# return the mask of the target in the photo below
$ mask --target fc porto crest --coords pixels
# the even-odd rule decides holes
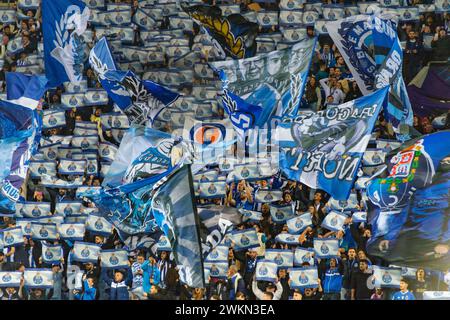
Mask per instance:
[[[90,253],[90,251],[88,247],[86,246],[81,252],[81,256],[85,258],[89,257]]]
[[[295,222],[295,226],[297,229],[301,229],[302,228],[304,224],[303,220],[300,217],[296,219]]]
[[[102,220],[99,218],[98,218],[95,223],[94,225],[97,230],[102,230],[104,226]]]
[[[218,251],[215,249],[213,249],[210,254],[210,258],[215,259],[217,259],[219,255]]]
[[[263,265],[263,267],[262,265],[259,269],[259,275],[264,276],[268,274],[268,269],[267,267]]]
[[[243,235],[242,236],[240,240],[240,243],[245,246],[250,244],[250,240],[245,234]]]
[[[275,258],[274,257],[274,262],[279,266],[283,264],[284,262],[284,260],[280,253],[279,252]]]
[[[392,276],[387,272],[386,271],[382,277],[382,281],[387,284],[391,283],[392,281]]]
[[[51,260],[51,258],[52,260],[54,256],[52,252],[50,251],[52,250],[46,249],[44,255],[47,261]]]
[[[303,272],[302,271],[299,277],[299,282],[302,284],[307,284],[309,281],[309,277]]]
[[[323,254],[327,254],[329,253],[329,249],[327,245],[324,243],[323,242],[320,248],[321,253]]]
[[[12,279],[12,275],[11,277],[10,273],[5,273],[7,274],[3,275],[2,280],[2,282],[7,283],[11,281]]]
[[[114,253],[112,253],[109,259],[110,264],[114,266],[119,264],[119,259],[116,257]]]
[[[39,271],[33,278],[32,280],[35,285],[39,285],[43,283],[43,278],[40,274]]]

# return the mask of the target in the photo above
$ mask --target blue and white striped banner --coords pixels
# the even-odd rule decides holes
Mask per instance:
[[[97,187],[81,186],[82,187],[78,187],[76,193],[76,198],[80,199],[84,197],[101,194],[100,193],[101,189],[102,189],[101,187]]]
[[[347,218],[345,214],[334,211],[330,211],[325,217],[322,222],[321,227],[325,228],[329,230],[337,232],[338,231],[342,231],[344,223]]]
[[[276,263],[278,268],[292,268],[293,266],[294,255],[292,251],[283,250],[275,249],[266,249],[265,254],[265,259]]]
[[[53,277],[53,273],[51,269],[26,269],[23,274],[24,280],[24,286],[29,289],[30,288],[39,288],[43,289],[48,288],[52,288],[54,284]]]
[[[278,278],[277,272],[278,268],[277,264],[274,262],[266,260],[259,260],[257,261],[256,270],[256,280],[259,281],[264,281],[275,282]]]
[[[227,278],[228,266],[228,261],[226,260],[224,261],[204,262],[204,268],[208,269],[209,270],[209,274],[211,278],[225,279]]]
[[[149,30],[156,26],[156,22],[147,12],[147,11],[140,8],[139,7],[136,11],[135,15],[133,17],[133,22],[141,28],[141,30]]]
[[[255,202],[262,203],[269,203],[279,201],[283,199],[283,194],[281,190],[270,190],[260,189],[256,191],[255,196]]]
[[[324,5],[323,8],[323,15],[324,19],[329,20],[336,20],[344,18],[345,12],[344,13],[344,9],[342,6],[330,5]]]
[[[201,172],[194,175],[194,182],[210,182],[218,180],[218,178],[219,172],[215,170],[208,170],[210,171]]]
[[[63,258],[63,250],[61,245],[55,245],[49,244],[44,241],[42,243],[42,258],[43,262],[49,264],[60,263],[62,258]]]
[[[96,159],[88,159],[86,163],[86,174],[87,176],[92,175],[97,176],[98,174],[98,164]]]
[[[393,265],[389,265],[390,268],[400,268],[401,270],[401,276],[407,278],[416,278],[416,273],[418,269],[409,267]]]
[[[20,212],[20,214],[24,217],[33,218],[37,218],[51,215],[51,205],[50,203],[42,202],[24,202],[21,207]]]
[[[419,9],[416,7],[406,6],[408,7],[396,7],[393,12],[398,15],[400,21],[414,21],[419,20]]]
[[[49,110],[44,110],[43,116],[42,119],[42,128],[45,129],[54,128],[67,125],[66,124],[65,113],[65,111],[57,110],[55,111],[51,109]]]
[[[2,230],[2,236],[3,246],[6,247],[14,246],[20,244],[24,243],[22,228],[20,227],[13,227],[15,228],[10,228]]]
[[[101,105],[107,105],[109,101],[109,98],[107,93],[105,90],[91,89],[85,93],[84,100],[85,104],[90,106]]]
[[[293,217],[287,220],[286,223],[287,224],[289,233],[294,234],[299,234],[307,227],[312,225],[312,218],[310,213],[308,212],[307,212],[303,214],[302,215]]]
[[[298,245],[300,244],[299,239],[299,237],[300,236],[287,233],[279,233],[275,238],[276,241],[285,244],[294,245]]]
[[[17,11],[13,9],[11,10],[1,10],[0,13],[0,23],[4,24],[2,25],[12,24],[16,22]],[[21,41],[21,38],[19,37],[15,38],[20,40],[18,41]]]
[[[305,267],[303,268],[294,268],[289,270],[290,286],[293,289],[318,288],[318,272],[316,267]]]
[[[377,166],[385,163],[386,152],[382,151],[383,150],[371,149],[367,149],[364,154],[362,160],[362,165],[365,166]]]
[[[223,16],[228,16],[232,14],[239,14],[241,13],[240,6],[239,4],[229,4],[227,5],[223,4],[219,6],[222,11]]]
[[[51,177],[47,175],[43,175],[41,178],[41,182],[40,184],[45,187],[52,188],[62,188],[71,189],[78,188],[82,186],[83,186],[83,176],[78,176],[75,180],[69,181],[61,179],[59,179],[56,177]]]
[[[31,236],[33,240],[47,240],[54,241],[58,239],[57,235],[58,236],[56,224],[42,223],[40,223],[32,222],[31,227]]]
[[[296,247],[294,253],[294,266],[300,266],[304,263],[309,263],[312,267],[315,263],[314,258],[314,249],[310,248],[306,248]]]
[[[102,178],[106,177],[110,169],[112,163],[110,162],[101,162],[100,164],[101,166],[100,175]]]
[[[279,24],[281,25],[285,25],[302,24],[303,22],[303,11],[301,10],[280,10],[279,20]]]
[[[88,90],[87,81],[88,80],[83,80],[79,82],[65,82],[64,84],[65,92],[68,93],[83,93],[87,91]]]
[[[313,244],[314,244],[315,256],[317,258],[335,258],[340,256],[339,251],[339,240],[337,239],[333,239],[315,238]]]
[[[189,18],[183,18],[172,16],[169,21],[171,28],[176,29],[174,28],[181,29],[182,29],[187,32],[192,32],[193,30],[193,20]]]
[[[34,219],[28,219],[20,218],[16,218],[16,226],[21,228],[24,236],[31,236],[31,224]]]
[[[67,223],[81,223],[85,224],[86,220],[88,216],[87,214],[83,214],[79,215],[74,215],[65,217],[64,222]]]
[[[50,160],[55,160],[58,158],[59,152],[59,148],[61,148],[61,142],[56,142],[58,143],[54,143],[43,146],[40,147],[39,150],[44,156],[45,159]]]
[[[288,10],[302,9],[303,8],[303,4],[307,1],[305,0],[281,0],[279,4],[279,8],[281,9]]]
[[[316,20],[319,19],[319,13],[315,11],[304,11],[303,18],[303,23],[307,25],[314,25]]]
[[[212,262],[223,261],[227,261],[228,257],[229,249],[229,247],[224,245],[218,245],[210,251],[205,260],[205,261]]]
[[[349,200],[337,200],[333,198],[330,199],[329,202],[332,210],[345,211],[350,211],[355,210],[357,209],[358,201],[356,193],[351,193],[348,199]]]
[[[271,204],[270,207],[270,212],[272,219],[272,221],[279,224],[283,224],[289,219],[293,217],[294,217],[294,211],[292,206],[290,205],[279,205]]]
[[[248,221],[255,222],[260,222],[263,218],[262,213],[258,211],[254,211],[242,209],[239,209],[239,211],[243,216],[243,220],[244,222]]]
[[[435,10],[436,12],[440,13],[449,12],[450,10],[450,5],[448,1],[449,0],[434,0]]]
[[[231,234],[231,237],[234,244],[234,250],[237,251],[245,250],[259,247],[259,240],[255,229],[250,229],[233,231]]]
[[[25,11],[29,10],[30,9],[38,9],[40,4],[40,0],[18,0],[17,3],[17,7],[21,9],[26,9]]]
[[[81,148],[75,148],[64,146],[60,146],[57,151],[58,151],[58,158],[72,158],[72,153],[77,153],[82,152]]]
[[[79,241],[83,240],[85,233],[85,225],[83,224],[78,224],[62,223],[64,224],[60,224],[57,228],[60,238],[64,239],[65,240],[74,240]]]
[[[50,216],[32,219],[34,224],[35,223],[53,224],[57,225],[60,224],[64,222],[64,216],[60,215],[52,215]]]
[[[61,96],[61,103],[64,108],[69,109],[81,107],[85,107],[84,98],[84,93],[79,92],[81,93],[63,93]]]
[[[107,142],[101,142],[99,145],[99,155],[102,160],[113,162],[115,158],[115,156],[118,150],[117,146],[111,143]]]
[[[214,181],[210,182],[207,182],[197,183],[197,187],[198,189],[196,190],[201,198],[224,198],[226,195],[226,181]]]
[[[73,261],[86,262],[84,263],[89,262],[96,263],[100,254],[101,249],[100,245],[92,244],[94,243],[80,242],[78,241],[74,243],[73,251],[73,255],[72,257]]]
[[[281,29],[283,36],[284,40],[288,42],[297,42],[303,39],[307,36],[307,31],[305,26],[298,26],[300,27],[292,28],[294,27],[287,28],[283,28]]]
[[[103,217],[94,215],[89,215],[86,221],[86,230],[87,230],[91,231],[89,232],[95,234],[108,235],[112,234],[112,227],[114,226]]]
[[[122,26],[126,26],[130,25],[131,21],[131,10],[132,9],[128,8],[126,10],[108,11],[109,16],[109,20],[111,24],[117,26],[117,25]]]
[[[73,147],[81,148],[83,150],[93,149],[97,149],[99,140],[98,135],[91,135],[87,136],[73,136],[71,143]]]
[[[56,162],[52,161],[40,160],[38,161],[30,161],[29,164],[30,177],[34,179],[35,178],[39,178],[43,175],[46,174],[52,176],[56,176]]]
[[[375,287],[380,288],[399,288],[400,284],[401,276],[401,268],[388,268],[376,266],[374,264],[373,269],[373,278]]]
[[[86,167],[86,160],[63,159],[62,159],[60,159],[60,162],[58,168],[58,173],[68,175],[84,175]]]
[[[2,288],[15,287],[19,287],[22,277],[22,272],[18,271],[13,272],[9,271],[0,271],[0,287]]]
[[[257,15],[257,23],[261,26],[265,27],[276,26],[278,25],[278,12],[276,11],[259,11],[261,12],[257,12],[256,17]]]
[[[129,266],[128,255],[127,251],[126,250],[122,250],[118,249],[120,250],[101,250],[100,255],[100,259],[102,269],[103,268],[109,269],[112,268],[124,268]]]

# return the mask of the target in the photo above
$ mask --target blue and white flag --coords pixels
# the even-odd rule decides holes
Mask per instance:
[[[61,103],[63,108],[68,109],[76,108],[85,106],[85,100],[84,102],[85,95],[86,94],[81,92],[79,93],[63,93],[61,96]]]
[[[234,244],[234,250],[239,251],[255,248],[259,247],[260,246],[258,237],[255,228],[250,228],[252,229],[238,230],[234,231],[231,233],[231,237]]]
[[[156,244],[157,251],[164,251],[171,252],[172,250],[171,244],[170,243],[167,237],[163,234],[162,234],[159,239],[157,243]]]
[[[270,203],[279,201],[283,199],[283,194],[281,190],[274,190],[258,189],[255,194],[255,202],[262,203]]]
[[[43,223],[39,223],[33,222],[31,225],[31,236],[33,240],[47,240],[54,241],[58,239],[57,227],[56,224]]]
[[[242,209],[239,209],[240,214],[241,213],[243,217],[243,221],[258,222],[259,222],[264,219],[263,218],[262,213],[258,211],[254,211]]]
[[[389,88],[387,87],[372,94],[316,113],[304,114],[300,115],[294,119],[288,119],[280,123],[275,132],[281,148],[280,159],[281,170],[290,179],[302,182],[312,188],[324,190],[337,200],[347,200],[353,187],[361,160],[371,136],[372,131],[380,111],[385,102]]]
[[[40,2],[39,0],[18,0],[17,4],[18,8],[25,9],[30,9],[35,10],[39,8]]]
[[[125,268],[129,266],[128,255],[128,254],[126,250],[122,250],[118,249],[120,250],[101,250],[100,255],[101,268],[107,268],[105,269],[112,268]]]
[[[397,33],[397,24],[392,15],[376,15],[359,15],[332,22],[327,25],[330,35],[350,69],[361,91],[365,95],[387,86],[391,85],[389,104],[385,109],[386,118],[392,123],[395,131],[399,133],[399,126],[403,124],[412,125],[413,113],[401,72],[403,59],[403,53]]]
[[[377,166],[385,163],[386,152],[382,150],[378,149],[367,149],[365,152],[362,160],[362,164],[365,166]]]
[[[388,268],[376,266],[373,266],[373,277],[374,283],[377,288],[399,288],[400,284],[401,276],[401,268]]]
[[[257,262],[255,274],[256,276],[256,281],[263,281],[276,282],[278,278],[277,269],[278,271],[278,266],[275,262],[266,260],[258,260]]]
[[[98,245],[91,243],[77,241],[77,242],[74,243],[73,251],[73,255],[72,257],[73,261],[77,261],[85,263],[88,262],[97,263],[98,259],[100,255],[101,249],[100,245]]]
[[[53,288],[54,283],[53,276],[53,271],[50,269],[26,269],[23,274],[24,280],[24,284],[25,288],[30,289],[37,288],[44,289],[48,289]]]
[[[32,219],[20,218],[16,218],[16,226],[21,228],[24,236],[31,236],[31,223],[36,220]]]
[[[226,279],[227,277],[228,267],[228,260],[223,260],[221,261],[209,261],[204,263],[205,269],[209,269],[209,275],[211,278]]]
[[[362,211],[358,211],[353,213],[351,219],[352,217],[352,222],[355,223],[367,222],[367,212]]]
[[[26,75],[21,73],[15,72],[6,72],[7,94],[7,98],[9,102],[23,106],[32,109],[36,109],[38,105],[40,100],[44,94],[46,87],[48,81],[45,76],[31,75]]]
[[[270,207],[270,212],[272,219],[274,223],[282,224],[286,223],[286,221],[294,217],[295,213],[293,207],[290,205],[279,205],[271,204]]]
[[[107,92],[103,90],[93,89],[91,89],[86,92],[85,91],[84,99],[84,103],[90,106],[101,105],[107,105],[109,101],[109,98]]]
[[[81,148],[83,150],[96,150],[98,147],[99,138],[98,134],[94,134],[96,135],[82,136],[73,136],[71,143],[73,147]]]
[[[58,224],[57,230],[59,235],[61,239],[68,240],[74,240],[79,241],[83,240],[85,233],[85,225],[83,224],[76,224],[64,223],[59,225]]]
[[[224,245],[218,245],[210,251],[205,260],[205,262],[206,262],[227,261],[228,257],[229,249],[229,247]]]
[[[289,10],[302,9],[304,4],[307,1],[305,0],[280,0],[280,1],[279,5],[280,9]]]
[[[16,245],[24,243],[22,228],[20,227],[13,227],[15,228],[10,228],[2,230],[2,234],[3,246],[5,247],[16,246]]]
[[[79,82],[68,82],[64,83],[65,92],[68,93],[83,93],[87,91],[88,90],[87,81],[88,80],[83,80]]]
[[[0,287],[2,288],[15,287],[19,287],[22,277],[22,272],[18,271],[13,272],[7,271],[0,271]]]
[[[95,187],[85,186],[81,186],[77,188],[76,194],[76,198],[81,199],[84,197],[92,196],[100,194],[102,187]]]
[[[56,143],[45,145],[40,147],[39,150],[43,155],[45,159],[52,161],[57,159],[58,158],[65,158],[60,156],[59,150],[61,145],[61,141]]]
[[[299,235],[297,235],[286,233],[279,233],[275,238],[276,241],[284,244],[293,245],[298,245],[300,244],[299,239]]]
[[[47,129],[59,127],[67,125],[66,124],[66,122],[65,111],[56,110],[48,109],[50,110],[45,110],[43,116],[42,121],[43,125],[42,126],[43,129]]]
[[[344,18],[345,11],[343,7],[339,5],[324,5],[323,8],[322,12],[324,19],[329,20],[336,20]]]
[[[208,170],[210,171],[206,171],[200,172],[194,175],[194,182],[212,182],[218,180],[218,178],[219,172],[215,170]]]
[[[423,294],[423,300],[450,300],[450,291],[424,291]]]
[[[450,10],[450,5],[448,1],[449,0],[434,0],[434,3],[436,12],[443,13],[448,13]]]
[[[107,142],[101,142],[99,145],[99,150],[98,150],[100,158],[103,160],[112,162],[113,161],[115,160],[115,157],[118,150],[117,146],[111,143]]]
[[[304,263],[309,263],[312,267],[315,263],[314,258],[314,249],[312,248],[306,248],[296,247],[294,253],[294,266],[300,266]]]
[[[91,175],[97,176],[98,174],[98,163],[96,159],[88,159],[86,163],[86,173],[88,176]]]
[[[89,8],[81,0],[61,0],[57,1],[49,0],[42,0],[42,21],[44,40],[45,69],[47,78],[49,81],[49,87],[55,87],[67,81],[78,82],[82,80],[85,56],[84,52],[85,46],[83,42],[82,36],[86,29],[90,14]]]
[[[289,233],[294,234],[299,234],[307,227],[312,225],[312,217],[310,213],[306,211],[306,213],[299,215],[301,216],[296,216],[289,219],[287,219],[286,224],[287,224]]]
[[[275,249],[266,249],[265,254],[265,259],[276,263],[278,268],[282,268],[283,269],[288,268],[292,268],[293,267],[293,263],[294,255],[292,251],[283,250]]]
[[[56,162],[52,161],[40,160],[38,161],[30,161],[29,166],[30,173],[30,177],[35,178],[40,178],[41,176],[46,174],[52,176],[56,176]]]
[[[324,258],[333,258],[340,257],[339,250],[339,241],[338,239],[320,238],[315,238],[313,242],[314,243],[315,257],[323,259]]]
[[[60,162],[58,166],[58,173],[68,175],[84,175],[86,167],[86,160],[63,159],[62,159],[60,159]]]
[[[64,220],[65,223],[81,223],[85,224],[86,220],[88,216],[87,214],[82,214],[78,215],[74,215],[65,217]]]
[[[83,176],[79,176],[75,179],[70,181],[59,179],[56,177],[51,177],[47,175],[43,175],[41,178],[41,183],[40,183],[43,187],[52,188],[59,188],[74,189],[78,188],[83,187]]]
[[[50,203],[42,202],[24,202],[21,207],[20,209],[20,213],[23,217],[32,218],[38,218],[51,215],[51,205]]]
[[[303,268],[293,268],[289,270],[290,286],[291,289],[318,288],[318,274],[317,267],[305,267]]]
[[[35,218],[33,222],[39,223],[52,224],[58,225],[62,223],[64,223],[64,216],[60,215],[54,215],[50,216],[38,218]]]
[[[260,178],[259,170],[258,169],[258,165],[254,164],[246,164],[240,165],[235,164],[233,170],[228,174],[227,179],[227,181],[232,182],[230,181],[252,180],[256,180]]]
[[[377,149],[381,149],[385,152],[387,153],[392,151],[400,147],[402,144],[401,142],[393,140],[377,139],[376,142],[376,147]]]
[[[50,244],[43,240],[42,245],[42,258],[43,262],[47,264],[51,264],[60,263],[62,258],[63,258],[63,250],[61,245],[54,245]]]
[[[0,18],[0,22],[5,25],[8,24],[12,24],[16,23],[17,13],[17,11],[13,9],[9,9],[11,10],[2,10],[1,13]],[[17,39],[19,39],[21,41],[20,37],[17,37]]]
[[[214,181],[210,182],[201,182],[197,183],[197,190],[199,197],[207,199],[218,198],[224,198],[226,195],[226,185],[227,187],[226,181]]]
[[[329,230],[337,232],[338,231],[342,231],[343,229],[344,223],[347,218],[348,218],[345,214],[334,211],[330,211],[325,217],[322,222],[321,227],[325,228]]]
[[[112,234],[112,230],[113,226],[108,220],[101,216],[93,215],[95,214],[90,214],[86,220],[86,230],[90,231],[90,233],[94,234],[98,234],[108,236]]]

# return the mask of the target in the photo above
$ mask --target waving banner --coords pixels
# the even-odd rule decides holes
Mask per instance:
[[[207,256],[205,260],[205,262],[216,261],[227,261],[228,257],[229,249],[227,246],[221,245],[219,245],[214,248],[211,251]]]
[[[214,278],[223,279],[227,279],[228,265],[228,261],[226,260],[221,260],[223,261],[206,262],[204,263],[205,269],[208,269],[210,277]]]
[[[312,218],[310,213],[308,212],[307,212],[299,216],[293,217],[287,220],[286,223],[288,227],[289,232],[292,234],[299,234],[307,227],[312,225]]]
[[[22,272],[18,271],[14,272],[4,271],[0,271],[0,287],[2,288],[15,287],[19,287],[22,277]]]
[[[39,223],[33,222],[31,225],[31,236],[33,240],[48,240],[53,241],[57,240],[58,236],[56,224],[50,223]]]
[[[101,267],[104,268],[125,268],[129,266],[128,256],[128,252],[125,250],[101,250],[100,255]]]
[[[304,268],[294,268],[289,271],[291,283],[290,281],[290,287],[293,289],[318,288],[318,272],[316,267],[306,267]]]
[[[332,231],[342,231],[343,229],[344,223],[347,218],[345,214],[334,211],[330,211],[325,217],[321,225],[322,227]]]
[[[24,280],[24,286],[31,289],[34,288],[48,289],[53,287],[54,283],[53,277],[53,273],[51,269],[26,269],[23,274]]]
[[[20,227],[16,227],[14,228],[10,228],[2,230],[2,238],[3,246],[6,247],[14,246],[19,244],[24,243],[22,228]]]
[[[46,243],[48,242],[43,241],[42,244],[42,261],[48,264],[60,263],[62,258],[63,258],[63,250],[61,245],[53,245]]]
[[[258,262],[257,260],[256,271],[256,280],[259,281],[265,281],[274,282],[278,279],[277,272],[278,267],[276,263],[272,261],[264,260],[259,260]]]
[[[278,268],[292,268],[293,266],[293,262],[294,256],[292,251],[281,250],[277,249],[266,249],[265,254],[265,259],[276,263]]]
[[[78,241],[74,243],[73,252],[73,260],[85,263],[89,262],[96,263],[97,263],[100,253],[101,249],[99,245],[94,244],[85,242],[80,242]]]
[[[377,266],[373,266],[373,272],[374,270],[373,276],[376,288],[399,288],[400,284],[401,276],[401,268],[386,268]]]
[[[315,257],[323,259],[324,258],[335,258],[340,256],[339,251],[339,241],[338,239],[320,238],[314,238],[314,243]]]
[[[279,124],[276,130],[276,135],[280,145],[280,168],[289,179],[300,181],[312,188],[324,190],[337,200],[347,200],[352,189],[361,160],[371,136],[372,131],[379,113],[386,100],[388,87],[374,93],[340,105],[328,108],[324,111],[301,115],[293,119],[288,119]]]
[[[112,232],[113,225],[106,219],[104,217],[92,214],[90,214],[86,220],[85,227],[86,225],[86,230],[88,230],[93,234],[98,234],[106,236],[108,236],[113,233]]]
[[[258,237],[255,228],[250,228],[252,229],[239,230],[233,231],[231,234],[232,240],[234,244],[234,250],[238,251],[250,249],[259,247],[260,246]]]
[[[304,263],[309,263],[312,267],[314,264],[314,249],[310,248],[306,248],[296,247],[294,253],[294,265],[296,266],[300,266]]]
[[[79,241],[83,240],[85,233],[85,225],[83,224],[76,224],[64,223],[57,226],[58,233],[61,239],[70,240],[74,240]]]

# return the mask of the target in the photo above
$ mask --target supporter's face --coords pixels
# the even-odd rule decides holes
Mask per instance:
[[[87,281],[89,286],[92,287],[94,284],[94,280],[92,278],[88,278]]]
[[[356,253],[354,249],[350,249],[348,252],[348,256],[350,259],[354,259],[356,257]]]
[[[425,271],[422,269],[418,269],[417,274],[419,277],[424,277],[425,275]]]
[[[336,263],[335,259],[331,259],[330,262],[330,267],[336,267]]]
[[[439,37],[442,38],[446,36],[446,30],[445,29],[441,29],[439,32]]]
[[[322,199],[322,195],[319,193],[315,193],[314,196],[314,200],[319,201]]]
[[[240,295],[235,299],[240,300],[245,300],[245,297]]]
[[[293,300],[302,300],[302,297],[300,293],[298,292],[294,292],[293,296]]]
[[[272,299],[271,295],[264,293],[262,301],[263,300],[267,300],[265,301],[269,300],[273,300]]]
[[[87,263],[86,266],[86,270],[92,270],[93,268],[93,264],[91,263]]]
[[[309,297],[310,296],[312,295],[313,291],[312,289],[308,288],[306,289],[305,290],[305,295]]]
[[[41,297],[42,293],[42,290],[40,289],[36,289],[35,288],[34,293],[36,297]]]
[[[366,262],[360,262],[359,264],[359,268],[362,272],[363,271],[367,270],[368,266]]]
[[[406,282],[402,281],[400,281],[400,290],[407,290],[408,286],[408,284]]]
[[[314,214],[315,209],[314,206],[308,206],[308,211],[312,214]]]
[[[414,31],[410,31],[408,35],[410,39],[414,39],[415,37],[415,32]]]
[[[137,262],[141,264],[145,263],[144,262],[144,257],[142,256],[138,256],[137,258]]]
[[[156,287],[152,285],[151,288],[150,293],[152,294],[156,294],[157,292],[157,291]]]
[[[363,252],[365,251],[359,251],[358,254],[358,258],[361,259],[365,259],[366,257],[365,253]]]
[[[117,282],[121,282],[123,280],[123,276],[122,273],[116,272],[114,276],[115,281]]]
[[[250,256],[253,260],[254,259],[257,257],[257,252],[255,251],[250,251]]]

